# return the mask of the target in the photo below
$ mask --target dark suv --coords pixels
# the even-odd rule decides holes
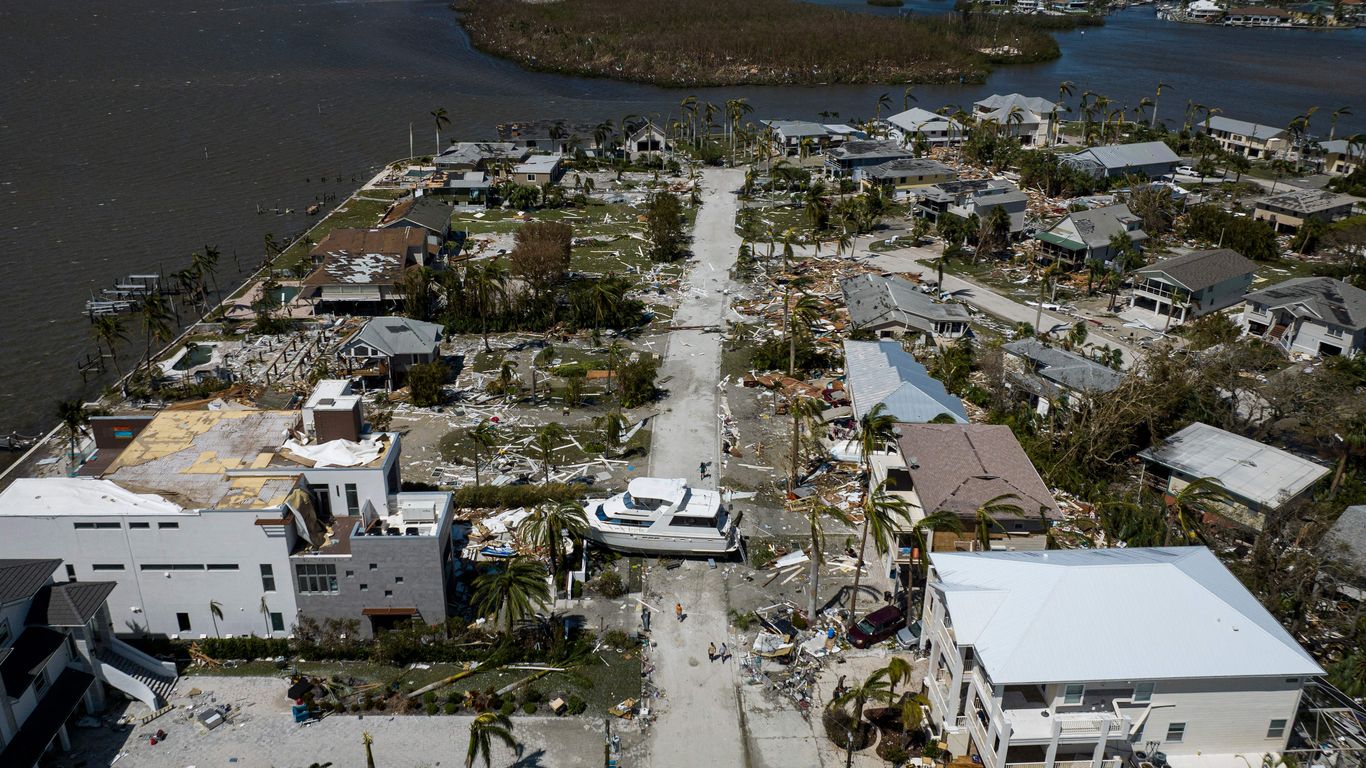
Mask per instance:
[[[906,625],[904,615],[900,608],[893,606],[886,606],[871,613],[858,622],[848,631],[847,638],[850,644],[857,648],[866,648],[893,636]]]

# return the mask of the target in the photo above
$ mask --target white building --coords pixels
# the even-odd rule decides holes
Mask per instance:
[[[1093,768],[1119,766],[1139,752],[1161,751],[1174,768],[1259,764],[1263,755],[1284,751],[1306,681],[1324,671],[1205,547],[1178,547],[1028,552],[934,553],[921,642],[929,652],[929,672],[925,682],[932,709],[931,724],[955,756],[976,755],[984,768]]]
[[[1027,97],[1017,93],[1003,95],[993,95],[974,104],[973,117],[977,122],[995,124],[1000,135],[1018,138],[1023,146],[1046,146],[1051,144],[1058,111],[1064,111],[1061,106],[1041,97]]]
[[[1291,279],[1246,295],[1241,321],[1245,333],[1256,336],[1276,345],[1292,356],[1357,355],[1366,351],[1366,292],[1348,283],[1328,277],[1308,277]]]
[[[918,137],[923,138],[931,147],[961,144],[966,138],[966,129],[962,124],[947,116],[916,107],[885,118],[890,136],[904,144],[912,145]]]
[[[335,538],[328,529],[329,521],[384,518],[399,495],[399,435],[362,433],[359,401],[353,397],[347,408],[314,407],[309,412],[244,410],[162,411],[152,416],[100,417],[92,422],[97,452],[75,478],[18,478],[0,496],[0,557],[45,557],[65,560],[63,578],[114,582],[109,602],[114,631],[120,634],[162,634],[183,639],[251,634],[282,637],[290,633],[299,613],[294,555],[326,547]],[[305,414],[312,426],[313,440],[304,429]],[[433,578],[443,578],[442,570],[433,564]],[[423,617],[439,622],[445,615]]]

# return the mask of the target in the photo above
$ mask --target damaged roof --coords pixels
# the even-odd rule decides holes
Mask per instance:
[[[1274,310],[1285,309],[1300,317],[1304,317],[1355,330],[1366,327],[1366,291],[1339,280],[1327,277],[1293,278],[1262,290],[1246,294],[1243,300],[1269,307]]]
[[[843,279],[840,284],[851,321],[856,327],[879,326],[890,322],[933,334],[935,322],[969,322],[969,314],[960,304],[938,303],[915,288],[910,282],[898,277],[885,277],[874,274],[863,274]]]
[[[899,424],[899,449],[926,515],[944,511],[968,517],[987,502],[1002,495],[1013,494],[1017,499],[1008,501],[1021,507],[1020,518],[1036,518],[1041,514],[1051,519],[1059,519],[1061,514],[1057,503],[1008,426],[981,424]]]
[[[386,228],[413,226],[419,227],[437,235],[443,236],[450,230],[450,222],[453,210],[452,206],[432,198],[425,197],[410,198],[399,203],[381,220],[380,226]]]
[[[343,285],[396,285],[402,282],[408,270],[419,265],[417,259],[428,248],[425,229],[405,226],[385,229],[342,229],[333,231],[312,250],[312,257],[321,264],[302,282],[306,286]]]
[[[1209,478],[1230,493],[1268,509],[1276,509],[1302,492],[1329,473],[1329,468],[1285,451],[1200,422],[1195,422],[1157,444],[1138,453],[1141,458],[1193,478]]]
[[[441,324],[426,322],[397,316],[371,318],[349,339],[343,344],[343,349],[363,344],[391,357],[399,355],[429,355],[434,352],[443,334],[444,328]]]
[[[928,422],[944,413],[961,423],[969,419],[960,399],[947,392],[942,383],[930,376],[924,366],[919,363],[895,341],[866,342],[846,340],[844,344],[846,379],[856,420],[860,419],[880,403],[886,405],[886,412],[901,422]]]
[[[1003,349],[1007,352],[1027,359],[1038,365],[1033,374],[1059,387],[1078,392],[1093,393],[1103,393],[1113,391],[1123,381],[1124,375],[1103,364],[1066,350],[1048,346],[1036,339],[1027,338],[1004,344]],[[1051,395],[1056,393],[1036,393],[1042,395]]]

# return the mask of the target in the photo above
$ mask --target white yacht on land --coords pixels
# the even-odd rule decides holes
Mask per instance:
[[[736,551],[740,545],[738,527],[721,501],[717,491],[691,488],[684,479],[638,478],[631,481],[626,492],[604,499],[594,499],[587,502],[586,513],[590,527],[586,538],[610,549],[627,552],[688,555],[723,555]]]

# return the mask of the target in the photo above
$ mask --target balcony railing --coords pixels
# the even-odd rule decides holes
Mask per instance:
[[[1092,768],[1092,760],[1055,760],[1051,768]],[[1004,768],[1048,768],[1047,764],[1043,762],[1007,762]],[[1101,760],[1101,768],[1120,768],[1123,764],[1123,758],[1115,756]]]

